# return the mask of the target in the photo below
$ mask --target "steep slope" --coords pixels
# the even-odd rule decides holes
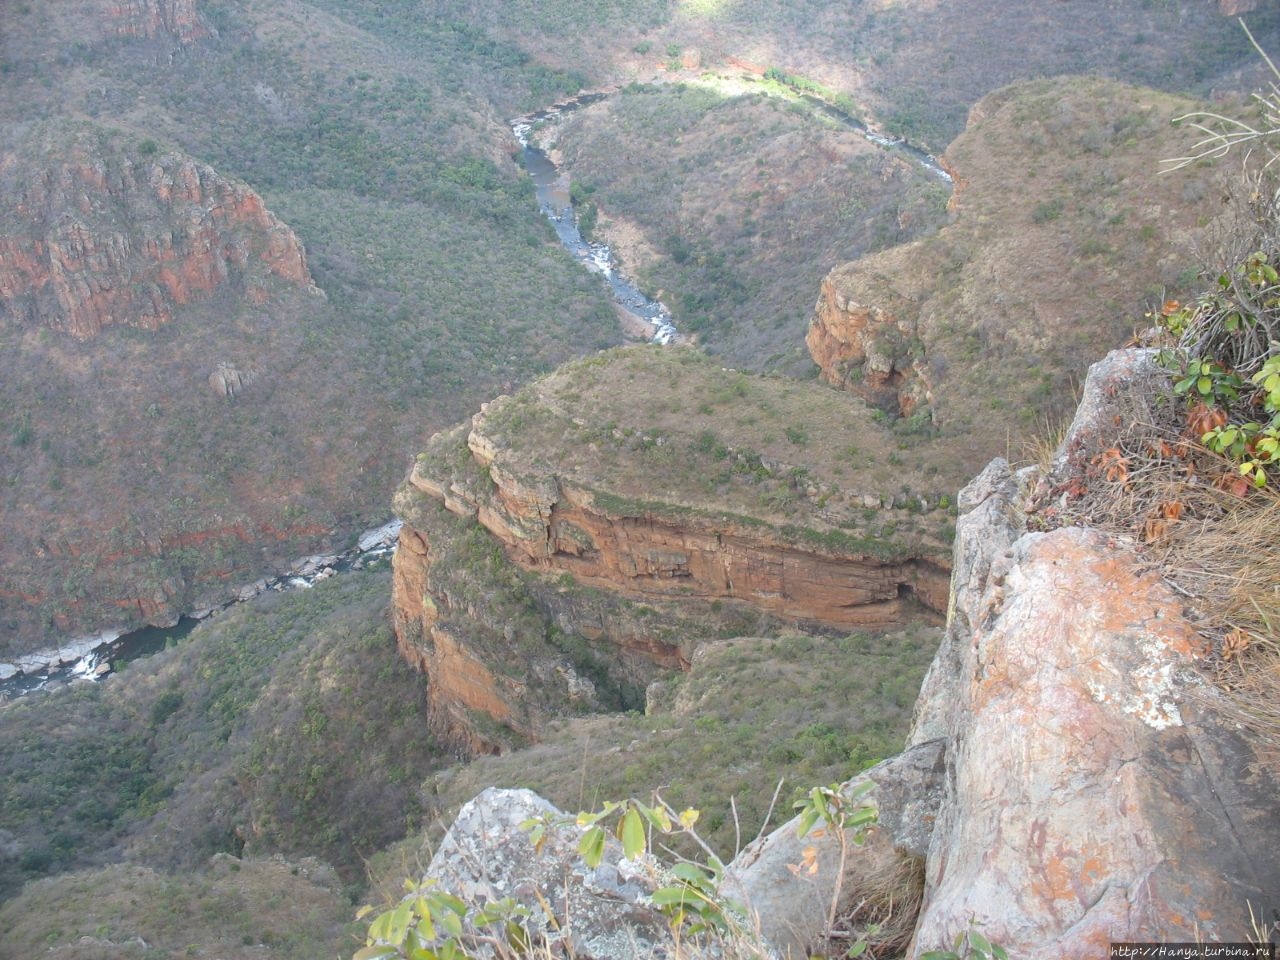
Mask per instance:
[[[3,194],[0,221],[0,660],[69,634],[169,620],[300,556],[341,547],[359,528],[381,521],[406,461],[431,433],[495,394],[583,352],[618,342],[617,322],[601,289],[562,252],[538,214],[524,175],[508,157],[509,132],[483,104],[456,101],[443,87],[441,59],[328,18],[294,4],[104,2],[44,9],[15,3],[0,10],[0,51],[7,84],[0,101]],[[443,27],[429,38],[444,48],[458,39]]]
[[[875,145],[854,129],[800,100],[776,84],[729,76],[706,76],[685,83],[627,87],[596,105],[570,113],[558,129],[538,131],[571,176],[574,194],[594,216],[596,234],[618,250],[624,270],[640,279],[647,290],[661,290],[682,331],[696,335],[701,345],[735,367],[801,374],[811,369],[800,342],[818,283],[838,263],[931,233],[946,217],[947,185],[909,156]]]
[[[174,152],[157,156],[155,143],[125,145],[101,127],[53,124],[35,126],[26,140],[0,153],[0,187],[8,201],[0,213],[0,321],[46,327],[86,341],[116,323],[152,330],[172,320],[174,310],[195,300],[207,300],[227,286],[259,305],[269,302],[272,277],[300,290],[316,292],[300,241],[246,185],[226,180],[209,167]]]
[[[849,3],[769,3],[747,0],[682,3],[669,0],[636,0],[624,5],[602,5],[580,0],[452,1],[432,7],[519,48],[551,66],[584,70],[594,78],[614,81],[737,65],[760,71],[773,67],[850,96],[877,125],[939,151],[962,130],[969,106],[994,90],[1020,79],[1086,73],[1177,92],[1206,96],[1215,89],[1247,90],[1263,79],[1245,36],[1232,17],[1243,12],[1266,50],[1276,49],[1280,16],[1274,5],[1203,0],[1121,4],[1100,0],[1063,0],[1011,13],[1008,5],[988,0],[906,0],[889,4]]]
[[[1195,106],[1186,101],[1101,80],[1075,78],[1019,84],[986,98],[974,108],[968,130],[947,150],[946,161],[959,179],[952,202],[955,217],[937,235],[838,267],[825,278],[806,341],[824,379],[899,417],[927,412],[944,430],[968,432],[974,439],[971,469],[1002,448],[1010,435],[1034,433],[1070,413],[1074,391],[1100,344],[1116,345],[1150,324],[1143,314],[1169,297],[1182,296],[1198,284],[1194,246],[1211,231],[1222,170],[1161,174],[1159,159],[1184,153],[1187,137],[1169,121]]]

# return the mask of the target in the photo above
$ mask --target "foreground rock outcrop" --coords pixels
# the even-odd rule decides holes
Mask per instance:
[[[794,821],[745,849],[729,867],[727,890],[753,913],[761,933],[780,953],[796,955],[822,937],[833,892],[846,912],[886,889],[917,914],[910,921],[910,956],[944,948],[972,929],[1017,957],[1103,956],[1113,941],[1246,941],[1252,934],[1250,911],[1264,922],[1280,907],[1280,866],[1262,853],[1280,843],[1274,775],[1258,764],[1254,746],[1231,717],[1223,695],[1196,670],[1202,644],[1178,597],[1141,559],[1130,544],[1090,527],[1027,530],[1040,469],[1015,471],[997,459],[961,493],[947,631],[922,690],[908,750],[845,785],[870,781],[879,822],[864,846],[850,845],[842,876],[839,836],[832,832],[800,842]],[[1114,355],[1091,371],[1079,417],[1048,480],[1061,481],[1086,462],[1107,425],[1146,400],[1157,373],[1150,351]]]
[[[654,860],[625,860],[619,841],[608,836],[600,865],[588,868],[577,849],[583,830],[568,821],[562,812],[530,791],[489,789],[464,806],[434,855],[423,878],[471,903],[495,902],[509,896],[524,904],[539,904],[526,925],[530,932],[555,953],[587,960],[614,960],[621,957],[662,957],[679,955],[666,921],[648,900],[660,881]],[[541,817],[548,825],[537,852],[523,823]]]
[[[0,187],[7,202],[0,212],[0,319],[46,326],[85,341],[113,324],[155,329],[173,319],[175,308],[210,297],[221,287],[234,286],[259,305],[271,299],[271,281],[278,280],[306,290],[315,290],[301,242],[289,227],[267,210],[260,196],[245,185],[224,178],[208,166],[174,152],[157,153],[155,144],[127,146],[98,128],[55,124],[37,129],[24,144],[0,153]]]

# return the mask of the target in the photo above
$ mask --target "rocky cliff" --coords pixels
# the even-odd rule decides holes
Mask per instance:
[[[1100,957],[1112,942],[1243,942],[1275,917],[1280,880],[1277,864],[1258,853],[1280,842],[1275,773],[1260,762],[1259,743],[1243,733],[1226,698],[1196,666],[1207,653],[1181,599],[1145,562],[1132,543],[1085,526],[1032,530],[1044,488],[1058,489],[1084,471],[1121,419],[1149,410],[1166,379],[1147,350],[1113,355],[1092,369],[1078,417],[1048,475],[1036,466],[1015,473],[1002,459],[994,462],[961,493],[947,631],[917,703],[915,726],[906,750],[845,785],[870,784],[878,824],[863,844],[832,830],[800,838],[794,820],[745,848],[728,867],[725,890],[752,914],[747,926],[783,955],[799,955],[821,943],[834,895],[851,938],[869,906],[899,912],[884,926],[906,932],[896,948],[910,956],[948,948],[974,931],[1015,957]],[[483,890],[482,880],[529,874],[539,855],[517,831],[494,828],[467,866],[468,890]],[[632,907],[572,928],[582,943],[630,926],[652,940],[653,915]],[[474,819],[497,824],[496,804],[531,800],[484,795],[455,830],[466,833]],[[457,879],[457,855],[445,853],[432,864],[428,877]],[[564,859],[576,847],[573,836],[557,839],[551,857]]]
[[[267,210],[261,198],[246,185],[224,178],[210,167],[173,151],[158,152],[154,142],[130,144],[98,127],[38,126],[26,142],[0,152],[0,185],[6,200],[0,215],[0,320],[43,325],[84,340],[115,324],[154,329],[171,320],[175,308],[212,295],[222,286],[234,286],[259,305],[271,299],[271,281],[278,280],[302,289],[314,289],[302,245],[292,231]]]
[[[213,31],[198,15],[196,0],[106,0],[105,31],[114,35],[146,38],[167,37],[185,44],[210,35]]]
[[[467,569],[501,579],[519,576],[528,626],[541,635],[546,620],[599,646],[598,657],[669,669],[686,663],[700,636],[726,628],[725,614],[839,630],[899,624],[920,609],[945,610],[947,571],[943,542],[950,509],[944,496],[854,492],[835,464],[828,464],[829,477],[784,462],[746,442],[778,430],[769,441],[779,454],[791,438],[817,438],[840,416],[846,436],[823,437],[834,446],[858,433],[865,445],[878,431],[868,414],[842,410],[840,397],[818,386],[775,381],[724,370],[691,351],[640,348],[573,365],[517,395],[489,403],[471,422],[435,437],[397,495],[396,510],[406,520],[396,561],[395,613],[402,652],[432,678],[431,707],[436,726],[475,747],[474,725],[464,719],[470,710],[533,738],[551,706],[545,703],[521,719],[516,704],[533,704],[540,695],[520,660],[521,626],[496,614],[495,592],[459,581]],[[657,417],[630,398],[653,396],[660,383],[669,390],[743,399],[743,410],[775,410],[772,427],[756,423],[727,436],[711,433],[714,411],[699,413],[692,397],[685,417],[679,400]],[[676,622],[625,614],[635,604],[663,608]],[[555,684],[569,700],[585,698],[567,677]],[[864,463],[858,477],[870,483],[873,469]]]
[[[1203,200],[1215,174],[1162,176],[1157,158],[1181,155],[1186,147],[1170,118],[1195,108],[1192,102],[1103,80],[1070,77],[1013,85],[973,105],[965,132],[948,147],[944,162],[955,178],[951,220],[936,235],[836,267],[823,282],[806,341],[823,379],[898,417],[928,412],[936,422],[971,433],[976,454],[969,467],[976,473],[1008,435],[1043,426],[1038,420],[1070,417],[1069,402],[1101,343],[1119,343],[1130,335],[1150,303],[1166,295],[1180,296],[1196,281],[1189,249],[1205,225]],[[1150,288],[1134,287],[1133,276],[1152,277]]]
[[[850,300],[846,286],[835,272],[824,278],[805,342],[823,380],[837,387],[850,390],[870,404],[895,416],[909,416],[932,402],[928,367],[912,310],[907,303],[894,303],[898,296],[891,290],[881,290],[874,306]]]

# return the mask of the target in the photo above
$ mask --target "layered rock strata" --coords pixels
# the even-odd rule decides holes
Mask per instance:
[[[918,336],[915,321],[892,303],[895,298],[891,293],[872,305],[851,299],[838,278],[838,269],[824,279],[806,338],[806,344],[823,380],[839,388],[848,389],[876,407],[897,416],[909,416],[933,400],[922,343]]]
[[[701,515],[696,511],[621,504],[550,469],[537,473],[522,472],[486,434],[485,412],[474,417],[465,439],[475,483],[433,476],[431,462],[418,461],[406,482],[414,491],[439,501],[450,512],[478,523],[501,543],[509,560],[527,569],[570,574],[580,582],[610,588],[638,598],[687,598],[743,601],[777,616],[837,628],[898,623],[902,599],[909,591],[937,612],[945,608],[946,568],[924,557],[885,558],[835,547],[824,549],[789,542],[766,525]]]
[[[594,646],[599,659],[625,665],[618,682],[634,685],[686,664],[699,639],[739,623],[743,632],[755,631],[760,617],[810,628],[844,630],[898,626],[923,606],[940,614],[946,605],[947,564],[937,548],[848,535],[843,529],[825,529],[813,510],[810,527],[662,499],[635,501],[598,489],[593,481],[567,468],[557,470],[529,439],[538,432],[521,427],[517,440],[531,449],[515,449],[503,427],[509,421],[531,422],[546,416],[552,400],[529,393],[492,402],[468,423],[434,437],[396,496],[396,512],[405,521],[395,562],[394,615],[402,655],[431,677],[430,711],[434,728],[471,752],[486,752],[497,744],[480,729],[493,722],[530,739],[557,710],[597,703],[584,684],[549,647],[569,636]],[[644,470],[643,456],[618,468]],[[857,513],[879,515],[857,498]]]

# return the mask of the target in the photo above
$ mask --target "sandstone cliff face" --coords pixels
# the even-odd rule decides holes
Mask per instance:
[[[750,909],[761,933],[780,955],[802,955],[822,936],[832,895],[840,889],[846,909],[884,895],[874,879],[897,874],[924,885],[908,957],[948,948],[974,929],[1015,957],[1100,957],[1112,942],[1240,942],[1252,936],[1251,915],[1265,925],[1280,907],[1280,866],[1258,852],[1280,844],[1275,782],[1218,691],[1195,669],[1202,645],[1180,599],[1127,544],[1096,529],[1068,526],[1047,532],[1028,531],[1028,517],[1041,478],[1035,466],[1016,473],[997,459],[961,493],[947,632],[917,702],[916,722],[907,750],[847,783],[847,790],[870,781],[878,826],[859,846],[828,831],[800,839],[795,820],[745,848],[727,868],[726,890]],[[1128,395],[1165,382],[1146,351],[1115,355],[1092,368],[1079,417],[1049,479],[1060,479],[1089,457],[1089,443],[1129,410]],[[490,876],[510,875],[536,856],[530,847],[503,843],[501,856],[477,869]]]
[[[874,406],[897,416],[909,416],[932,400],[927,367],[914,319],[902,312],[903,304],[890,306],[895,297],[891,293],[872,304],[854,300],[834,270],[822,283],[819,298],[806,338],[806,344],[823,380],[839,388],[847,389]]]
[[[271,284],[277,280],[303,289],[314,289],[302,245],[294,233],[266,209],[261,198],[244,184],[228,181],[207,165],[171,152],[153,157],[118,147],[103,136],[83,131],[53,135],[34,150],[9,150],[0,155],[0,181],[6,200],[0,215],[0,316],[20,323],[44,325],[84,341],[112,324],[154,329],[172,320],[174,308],[208,297],[221,287],[234,285],[257,303],[271,299]]]
[[[490,482],[471,489],[443,485],[416,467],[408,483],[461,516],[473,518],[502,544],[509,559],[527,569],[570,574],[581,582],[607,587],[638,598],[687,598],[743,601],[776,616],[839,628],[898,623],[902,593],[912,591],[936,611],[944,609],[946,576],[943,567],[913,557],[891,562],[838,549],[827,552],[790,544],[765,529],[690,514],[679,520],[656,513],[609,507],[608,500],[552,472],[533,476],[517,474],[485,435],[485,415],[474,417],[466,442],[477,466]]]
[[[169,37],[185,44],[210,35],[213,31],[199,18],[195,0],[109,0],[106,6],[105,31],[114,35],[149,38]]]
[[[531,425],[551,417],[552,390],[531,388],[518,398],[499,398],[466,423],[434,437],[396,496],[396,512],[405,522],[395,560],[394,612],[400,648],[405,658],[431,677],[430,711],[434,728],[473,753],[496,748],[479,717],[531,739],[556,712],[599,703],[579,663],[569,663],[552,648],[569,636],[593,647],[599,660],[624,664],[621,682],[634,684],[685,665],[702,637],[757,631],[760,620],[843,631],[899,625],[923,606],[941,614],[946,605],[947,563],[937,549],[854,537],[822,526],[816,507],[806,515],[813,528],[666,499],[639,501],[611,494],[538,448],[537,439],[553,445],[552,435]],[[623,488],[642,459],[617,466],[613,479]],[[529,424],[520,428],[518,450],[506,429],[513,420]],[[625,379],[625,354],[611,361],[615,374]],[[877,514],[858,497],[855,512]]]

